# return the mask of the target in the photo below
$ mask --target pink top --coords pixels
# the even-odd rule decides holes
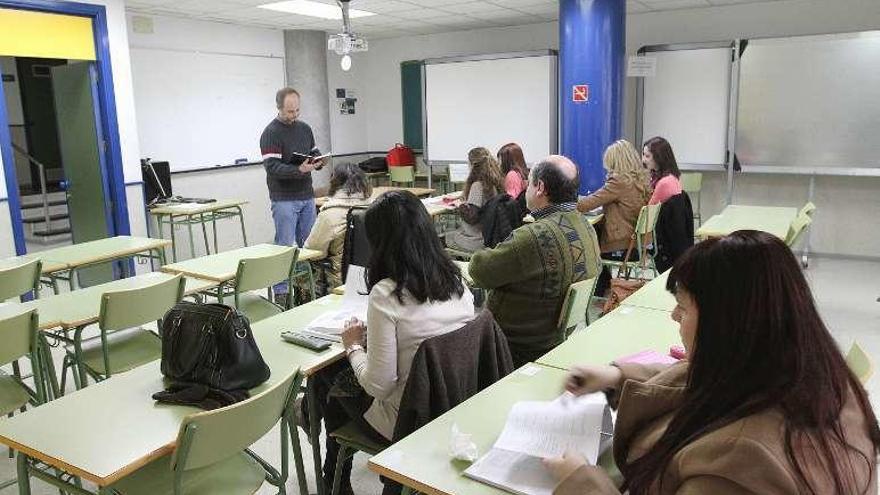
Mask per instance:
[[[665,202],[665,201],[671,197],[681,193],[682,189],[679,179],[670,174],[659,179],[654,187],[653,193],[648,204],[651,205]]]
[[[505,192],[513,198],[517,198],[526,188],[526,183],[516,170],[510,170],[505,177],[504,184]]]

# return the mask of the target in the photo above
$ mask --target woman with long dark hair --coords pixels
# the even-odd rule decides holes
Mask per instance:
[[[515,143],[508,143],[499,149],[497,156],[504,179],[504,188],[506,193],[512,198],[516,199],[520,194],[524,192],[527,186],[528,171],[521,147]]]
[[[726,237],[708,240],[693,247],[678,260],[669,275],[667,288],[678,301],[671,317],[677,321],[689,359],[667,367],[624,364],[609,366],[582,366],[571,371],[565,387],[576,394],[606,390],[618,410],[614,442],[614,457],[625,479],[622,489],[634,494],[877,494],[875,473],[880,439],[880,430],[863,386],[850,370],[822,320],[796,258],[783,242],[768,233],[741,230]],[[576,453],[545,462],[562,481],[555,492],[559,494],[619,493],[603,470],[585,465]]]
[[[642,164],[650,171],[653,193],[648,204],[656,204],[665,202],[669,198],[682,192],[682,187],[679,178],[681,174],[670,143],[665,138],[657,136],[650,139],[644,143],[642,153]]]
[[[378,196],[365,213],[366,234],[371,252],[366,274],[367,287],[369,292],[366,323],[354,318],[347,322],[341,339],[348,359],[314,375],[308,386],[316,386],[327,433],[353,421],[377,442],[389,443],[392,437],[399,407],[413,359],[420,344],[426,339],[456,330],[474,318],[475,311],[472,294],[465,286],[458,268],[445,252],[429,214],[420,200],[409,191],[391,191]],[[328,434],[326,442],[327,452],[323,468],[324,480],[328,487],[332,484],[339,446]],[[352,463],[349,458],[343,468],[342,493],[351,493],[349,478]]]

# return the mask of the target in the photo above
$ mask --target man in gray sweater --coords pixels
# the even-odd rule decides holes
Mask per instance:
[[[290,246],[303,246],[315,221],[316,210],[311,172],[323,166],[323,161],[308,158],[320,155],[310,126],[298,119],[300,108],[300,95],[295,89],[287,87],[276,92],[277,116],[263,131],[260,141],[261,152],[267,175],[267,181],[275,230],[274,244]],[[277,301],[283,304],[288,292],[287,283],[282,283],[275,286],[273,290]]]

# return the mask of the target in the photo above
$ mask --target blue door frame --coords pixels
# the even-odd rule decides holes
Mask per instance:
[[[8,8],[87,17],[93,20],[93,33],[96,56],[95,65],[98,73],[97,92],[99,137],[103,137],[105,145],[103,150],[104,188],[108,193],[107,224],[110,235],[128,235],[130,231],[115,100],[109,45],[106,10],[104,6],[56,0],[0,0],[0,8]],[[17,180],[13,157],[3,90],[0,84],[0,153],[2,157],[15,244],[16,254],[25,254],[26,250],[21,214]]]

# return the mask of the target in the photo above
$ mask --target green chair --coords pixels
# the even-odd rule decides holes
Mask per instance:
[[[646,243],[649,237],[654,235],[656,225],[659,215],[661,204],[655,204],[642,207],[636,222],[633,235],[635,241],[633,253],[638,253],[644,259],[625,261],[607,260],[603,259],[602,263],[610,269],[615,268],[622,269],[627,275],[632,270],[639,267],[646,268],[650,267],[655,277],[658,275],[652,253],[647,248]],[[633,254],[629,255],[633,258]]]
[[[42,263],[39,259],[35,259],[10,268],[0,269],[0,302],[15,298],[19,298],[32,291],[34,298],[38,298],[39,294],[40,277],[42,270]]]
[[[389,171],[390,181],[392,185],[405,184],[407,188],[413,186],[415,179],[414,166],[390,166]]]
[[[793,249],[796,244],[797,244],[812,222],[812,218],[805,213],[801,213],[792,222],[787,233],[785,241],[788,246]]]
[[[162,316],[184,297],[185,279],[179,274],[173,278],[139,288],[102,293],[98,325],[101,335],[83,341],[82,335],[85,325],[76,328],[73,345],[66,348],[67,353],[62,368],[62,391],[66,382],[67,367],[74,367],[74,379],[78,389],[87,386],[87,374],[97,381],[159,359],[161,355],[161,340],[157,334],[139,326],[156,320],[160,329]]]
[[[816,205],[809,201],[799,210],[798,216],[806,215],[812,218],[813,215],[816,209]]]
[[[300,483],[304,482],[298,437],[296,433],[290,435],[289,431],[293,422],[293,399],[301,381],[301,374],[297,370],[264,391],[244,401],[219,409],[191,414],[182,420],[174,452],[150,463],[108,487],[107,492],[122,495],[202,494],[221,495],[234,495],[255,493],[265,481],[278,488],[278,494],[285,494],[288,474],[288,439],[292,439]],[[281,421],[281,462],[280,471],[248,449]]]
[[[693,217],[695,222],[701,224],[701,201],[702,173],[694,172],[690,172],[688,173],[682,173],[679,179],[683,191],[685,191],[691,199],[694,208]]]
[[[580,323],[585,323],[589,326],[589,307],[592,300],[598,277],[595,277],[570,284],[561,311],[558,324],[558,330],[563,339],[567,339]]]
[[[31,389],[24,382],[17,366],[13,366],[13,374],[9,375],[0,371],[0,415],[7,415],[11,417],[16,411],[25,412],[28,404],[35,406],[44,402],[44,397],[41,386],[42,382],[39,358],[37,333],[38,321],[36,310],[30,310],[0,319],[0,341],[4,342],[0,348],[0,367],[10,363],[16,364],[18,359],[25,357],[30,358],[34,372],[35,388]],[[0,482],[0,490],[16,484],[17,480],[13,479],[6,481]]]
[[[287,307],[282,307],[271,301],[272,286],[276,283],[283,281],[291,282],[293,278],[299,249],[292,247],[277,254],[240,260],[237,271],[234,292],[234,304],[237,309],[247,316],[252,323],[280,313],[290,308],[292,298],[288,298]],[[264,297],[249,291],[253,291],[266,288],[268,297]]]
[[[846,362],[851,371],[852,371],[864,386],[874,373],[874,364],[871,358],[856,341],[851,347],[846,356]]]
[[[462,190],[469,174],[470,165],[466,163],[461,163],[457,164],[451,164],[447,165],[447,169],[449,188],[452,191]]]

